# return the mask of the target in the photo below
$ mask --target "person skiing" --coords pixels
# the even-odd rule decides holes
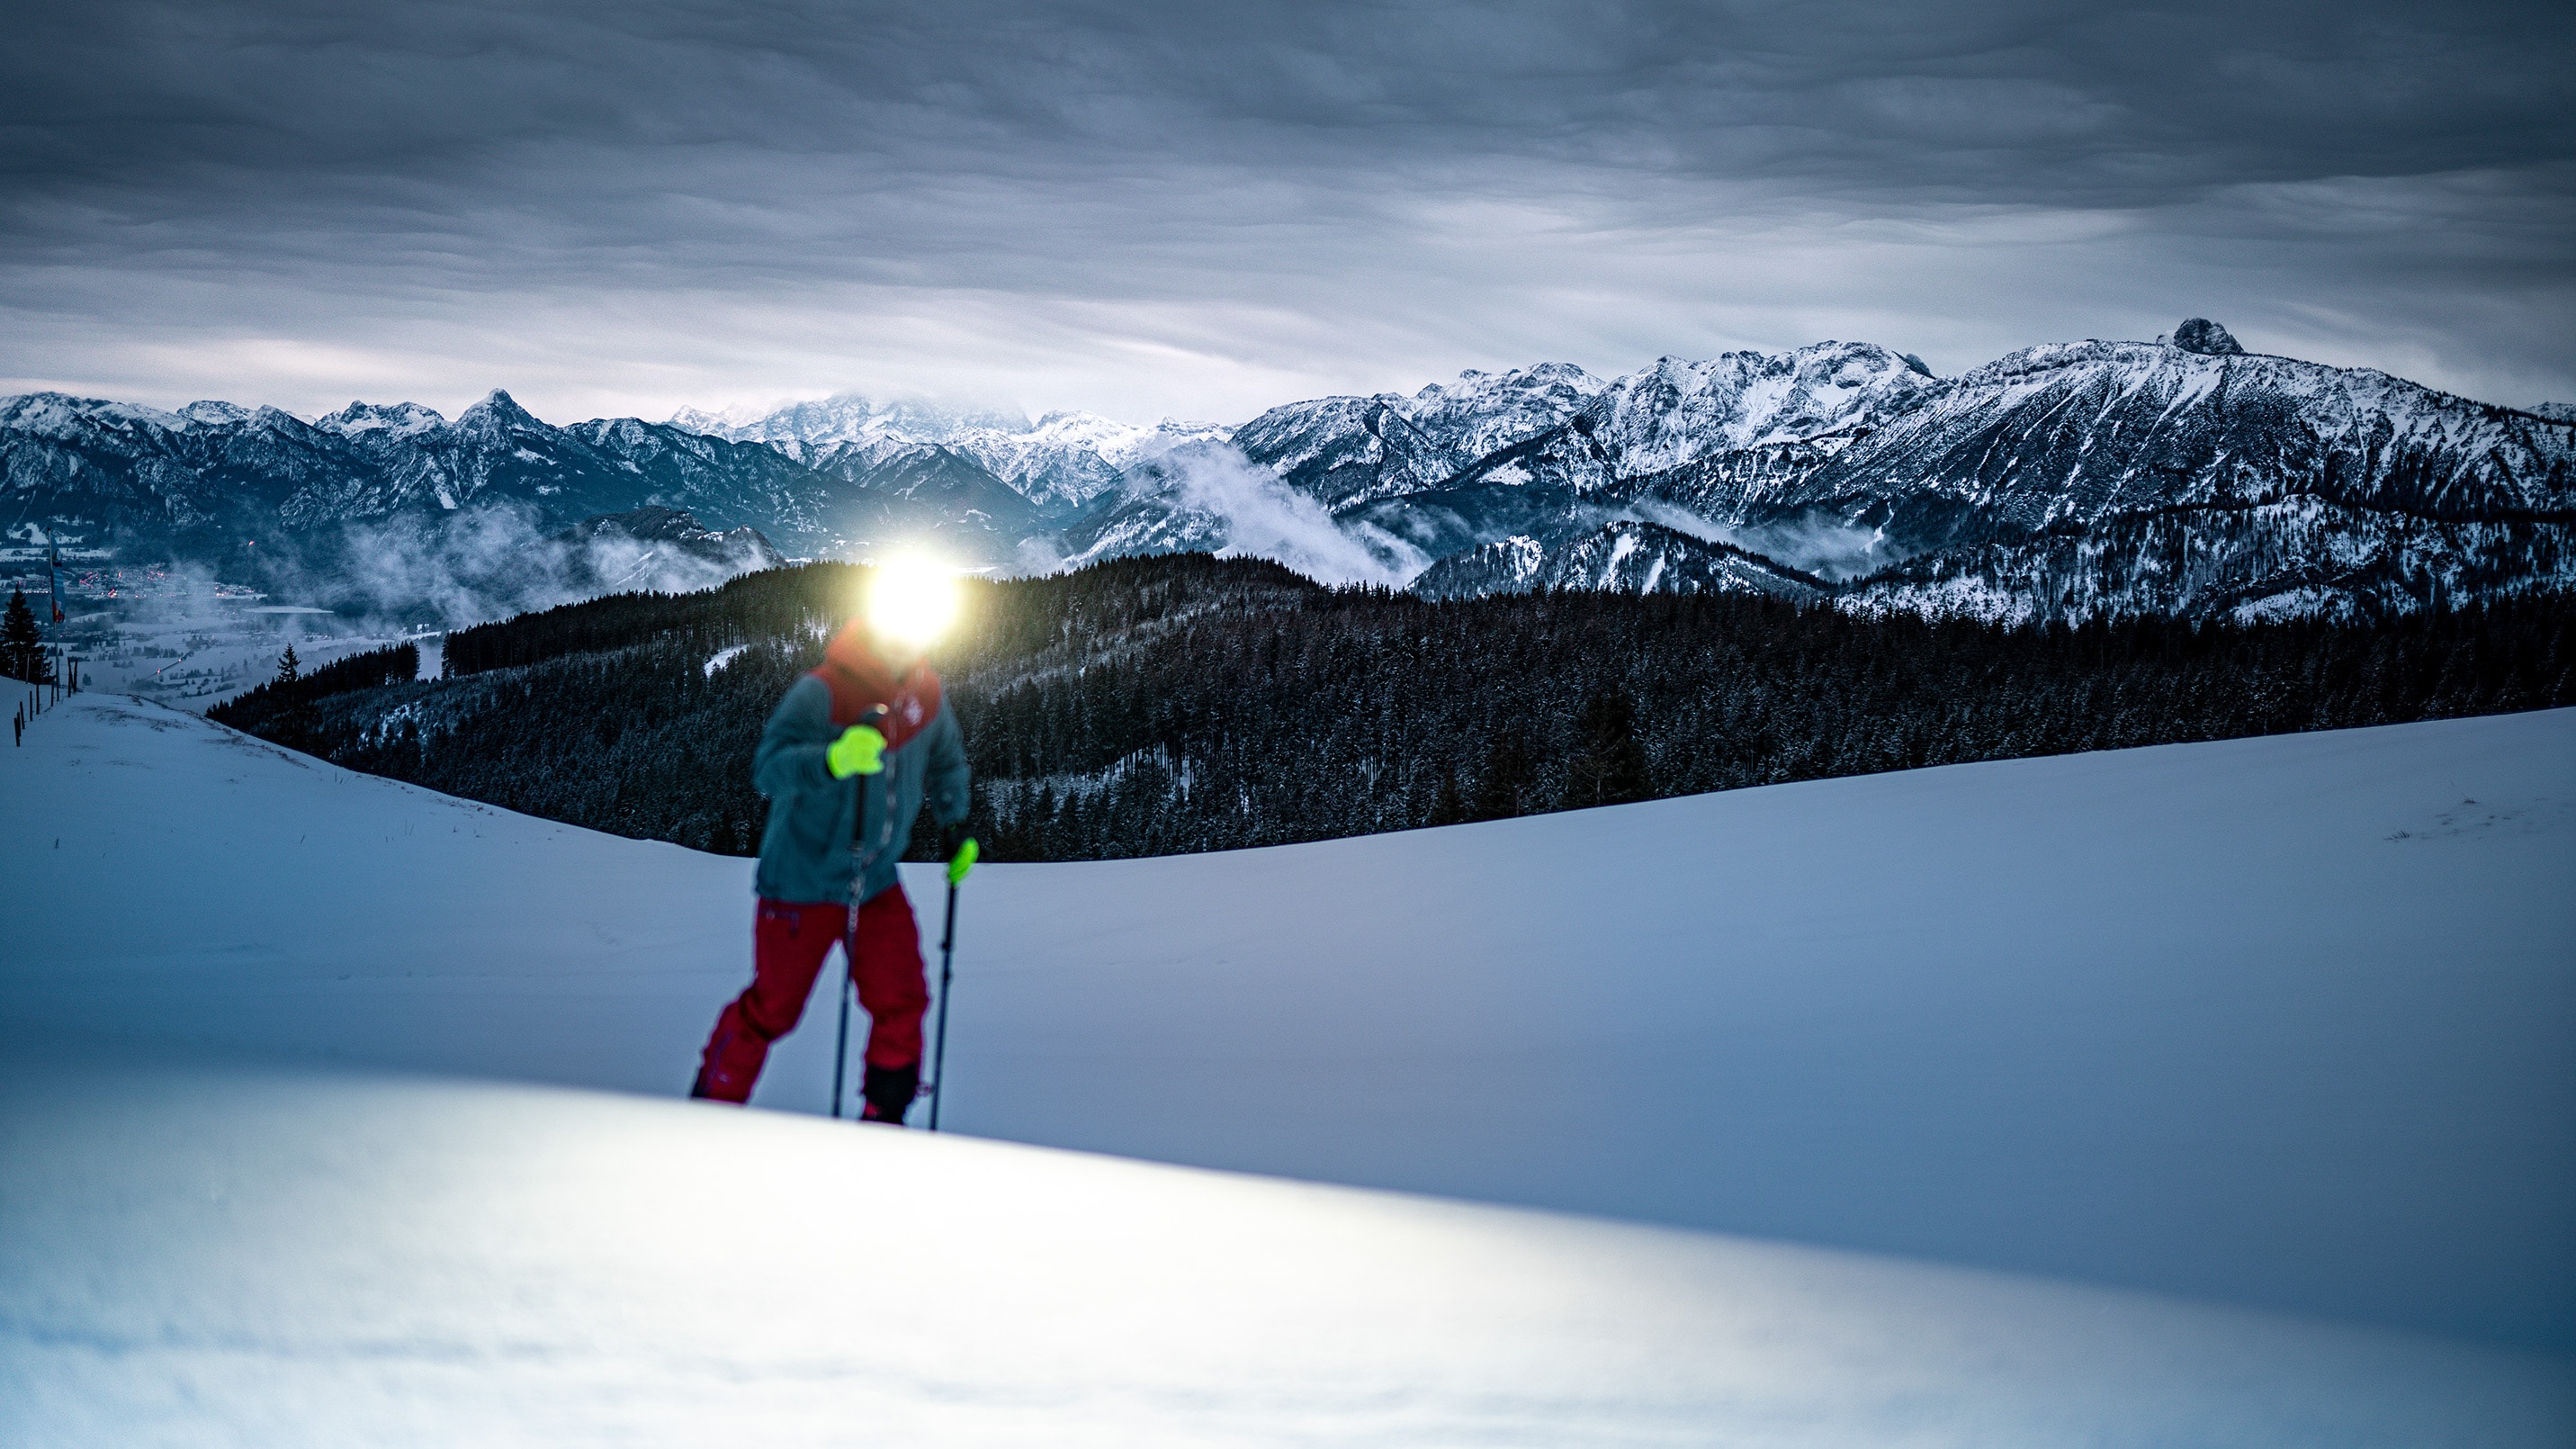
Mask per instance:
[[[748,1101],[771,1044],[797,1025],[832,944],[840,943],[860,1002],[871,1018],[864,1060],[862,1119],[901,1125],[920,1088],[923,1016],[930,1002],[915,916],[896,875],[925,795],[949,845],[950,880],[959,880],[975,860],[975,843],[961,831],[969,806],[968,766],[959,727],[923,654],[954,608],[953,584],[925,570],[880,567],[864,618],[851,620],[830,639],[822,665],[791,685],[767,723],[753,760],[754,787],[772,802],[757,869],[754,980],[722,1010],[704,1050],[691,1096],[738,1104]]]

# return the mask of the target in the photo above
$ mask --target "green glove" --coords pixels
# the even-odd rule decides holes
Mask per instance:
[[[863,724],[850,727],[827,749],[827,768],[836,779],[845,779],[854,775],[870,775],[882,772],[885,736],[872,726]]]
[[[948,863],[947,874],[949,883],[953,886],[963,881],[977,862],[980,854],[978,842],[973,836],[967,836],[957,847]]]

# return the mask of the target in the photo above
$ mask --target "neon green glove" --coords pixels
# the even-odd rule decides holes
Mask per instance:
[[[827,768],[836,779],[845,779],[855,775],[870,775],[882,772],[886,737],[872,726],[863,724],[850,727],[827,749]]]
[[[968,836],[958,845],[949,862],[947,870],[948,881],[953,886],[962,882],[977,863],[980,853],[978,842],[974,837]]]

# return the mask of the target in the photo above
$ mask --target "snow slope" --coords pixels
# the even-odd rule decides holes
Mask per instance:
[[[977,872],[962,917],[949,1126],[987,1136],[1947,1259],[2568,1351],[2576,1345],[2576,920],[2576,712],[2560,712],[1912,772],[1267,851]],[[747,971],[749,864],[537,822],[326,767],[154,707],[89,695],[48,714],[0,767],[16,823],[0,850],[17,909],[0,945],[0,1019],[32,1032],[102,1032],[676,1095],[713,1011]],[[764,1104],[820,1110],[831,1065],[829,997],[773,1059]]]
[[[2560,1363],[2427,1340],[1843,1254],[603,1094],[119,1056],[91,1050],[67,1059],[12,1051],[0,1080],[0,1440],[16,1446],[683,1445],[1753,1445],[2541,1445],[2559,1442],[2576,1409]]]

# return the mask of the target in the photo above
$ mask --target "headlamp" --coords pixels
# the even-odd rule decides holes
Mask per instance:
[[[960,604],[956,576],[933,560],[917,555],[899,555],[876,563],[866,591],[865,616],[871,630],[891,639],[927,650],[954,621]]]

